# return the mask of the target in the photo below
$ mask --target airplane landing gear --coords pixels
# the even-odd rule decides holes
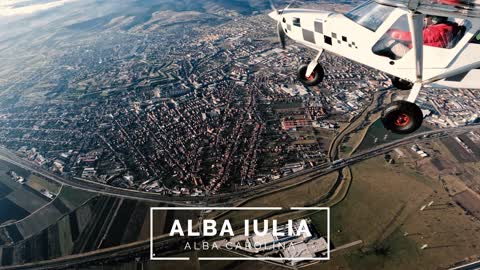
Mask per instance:
[[[410,90],[412,89],[414,84],[412,82],[402,79],[401,79],[397,77],[391,77],[391,79],[392,85],[398,89],[403,90]]]
[[[318,63],[321,56],[323,52],[323,49],[320,49],[316,57],[309,64],[305,64],[301,66],[298,70],[297,77],[300,82],[306,86],[315,86],[322,82],[324,78],[324,70],[321,64]]]
[[[298,71],[297,76],[297,77],[300,82],[306,86],[315,86],[319,84],[323,81],[324,77],[324,70],[322,66],[323,65],[317,64],[309,76],[306,75],[309,64],[305,64],[301,66],[300,67]]]
[[[422,125],[423,119],[423,114],[420,108],[415,104],[411,102],[400,100],[402,101],[396,101],[387,106],[382,113],[382,121],[385,128],[397,134],[409,134],[415,132]]]

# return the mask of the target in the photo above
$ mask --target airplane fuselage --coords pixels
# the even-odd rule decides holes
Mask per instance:
[[[402,16],[406,16],[409,11],[399,8],[394,8],[382,22],[374,22],[369,29],[343,14],[316,10],[300,9],[288,9],[280,13],[276,19],[280,20],[282,28],[287,36],[297,42],[315,50],[324,50],[329,52],[384,72],[393,76],[413,82],[416,80],[415,63],[415,56],[413,51],[409,51],[400,59],[395,60],[373,53],[373,47]],[[480,44],[471,42],[480,28],[480,20],[476,18],[467,18],[469,26],[461,40],[452,49],[424,46],[424,62],[423,77],[427,84],[436,87],[472,88],[480,88],[478,81],[480,74]]]

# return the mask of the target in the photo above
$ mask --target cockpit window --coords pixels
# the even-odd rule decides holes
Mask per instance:
[[[381,24],[385,21],[395,8],[393,7],[378,4],[373,1],[367,1],[367,2],[355,8],[349,12],[343,15],[370,30],[375,31],[379,28]]]
[[[468,31],[472,26],[471,22],[465,19],[426,15],[424,20],[423,37],[424,46],[447,49],[452,49],[460,42]],[[406,15],[402,15],[397,21],[382,37],[373,47],[373,51],[375,54],[387,57],[393,60],[401,59],[404,55],[412,49],[412,35],[408,23],[408,19]]]
[[[293,25],[299,27],[301,27],[300,18],[293,18]]]
[[[471,40],[470,43],[479,44],[480,44],[480,31],[476,33]]]

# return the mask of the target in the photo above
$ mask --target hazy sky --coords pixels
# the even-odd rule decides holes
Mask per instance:
[[[268,0],[0,0],[0,42],[8,40],[12,37],[19,39],[27,32],[35,36],[44,33],[56,33],[64,30],[68,30],[68,26],[90,21],[94,24],[98,24],[99,30],[101,25],[116,17],[127,16],[134,17],[137,23],[142,23],[150,17],[153,12],[160,11],[184,12],[182,11],[216,12],[223,9],[236,11],[242,14],[250,14],[254,11],[262,10],[269,7]],[[273,0],[283,6],[287,0]]]
[[[7,16],[15,16],[33,14],[40,11],[44,11],[53,8],[61,6],[69,2],[78,1],[80,0],[53,0],[43,1],[21,0],[4,0],[0,2],[0,16],[4,17]]]

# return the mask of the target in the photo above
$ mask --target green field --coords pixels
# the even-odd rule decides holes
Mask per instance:
[[[15,224],[23,236],[26,238],[34,235],[54,224],[69,212],[73,211],[96,195],[95,194],[78,190],[64,186],[59,196],[54,199],[59,200],[65,205],[63,207],[66,212],[62,212],[62,208],[57,208],[54,201],[50,202],[44,201],[44,198],[31,196],[22,189],[20,189],[11,194],[12,200],[26,209],[30,210],[32,214]],[[89,219],[79,218],[80,223]],[[65,208],[67,205],[68,209]]]
[[[452,199],[444,189],[440,182],[423,176],[401,164],[393,165],[388,165],[379,157],[361,163],[352,167],[353,181],[347,197],[340,203],[331,208],[331,235],[333,243],[336,247],[359,240],[363,241],[362,245],[333,254],[333,260],[328,263],[324,269],[437,269],[462,260],[466,255],[470,256],[478,253],[480,248],[476,244],[480,239],[479,224],[466,214],[464,210],[454,204]],[[433,200],[437,206],[427,211],[420,212],[419,208]],[[318,224],[325,224],[325,217],[321,214],[312,215],[312,220]],[[423,244],[428,244],[428,248],[424,250],[419,249]],[[320,269],[316,266],[305,269]]]
[[[428,186],[412,177],[396,171],[394,168],[386,167],[385,162],[380,158],[376,158],[359,164],[352,167],[353,180],[347,197],[341,202],[331,208],[331,219],[332,239],[336,246],[349,243],[358,240],[362,240],[366,243],[372,243],[383,237],[391,229],[387,226],[396,220],[399,215],[403,214],[408,210],[416,208],[432,191]],[[320,224],[324,224],[324,218],[319,219]],[[318,219],[314,216],[314,220]]]
[[[74,210],[80,205],[97,195],[94,193],[76,189],[66,186],[64,187],[63,187],[62,191],[58,197],[62,199],[62,200],[69,209]]]
[[[16,224],[19,230],[25,238],[32,236],[54,224],[63,216],[52,204],[50,204],[38,210],[34,213]]]
[[[360,145],[357,150],[358,151],[366,150],[379,145],[395,141],[396,140],[404,138],[407,135],[401,135],[393,133],[385,129],[382,124],[381,120],[377,120],[376,122],[372,124],[367,133],[364,139]],[[415,133],[419,133],[429,131],[430,129],[424,126],[423,126]],[[378,139],[376,144],[375,141],[376,137]]]
[[[420,249],[417,243],[405,236],[401,230],[395,230],[389,237],[380,243],[376,243],[361,250],[358,250],[345,256],[345,261],[347,262],[351,269],[378,269],[380,266],[385,269],[397,270],[408,269],[418,269],[418,262],[420,254]]]
[[[36,175],[32,175],[28,178],[27,185],[28,185],[36,190],[40,191],[43,189],[45,189],[54,194],[58,194],[60,190],[61,185],[55,182],[51,181],[48,180],[42,177],[40,177]]]
[[[337,178],[337,174],[336,173],[325,176],[316,178],[316,179],[307,183],[297,186],[290,187],[278,192],[275,192],[255,198],[241,205],[243,207],[282,207],[286,209],[290,207],[299,206],[312,205],[316,204],[318,200],[325,196],[329,192]],[[232,211],[221,219],[229,219],[232,223],[243,224],[242,222],[246,219],[252,219],[256,217],[268,215],[270,211]]]
[[[24,209],[31,213],[37,210],[45,205],[49,202],[49,199],[41,194],[32,190],[28,190],[22,187],[14,191],[7,196],[8,199]]]
[[[69,255],[71,252],[73,247],[73,243],[72,238],[70,225],[68,216],[67,216],[63,218],[58,222],[59,232],[59,245],[61,250],[61,254],[64,255]]]

